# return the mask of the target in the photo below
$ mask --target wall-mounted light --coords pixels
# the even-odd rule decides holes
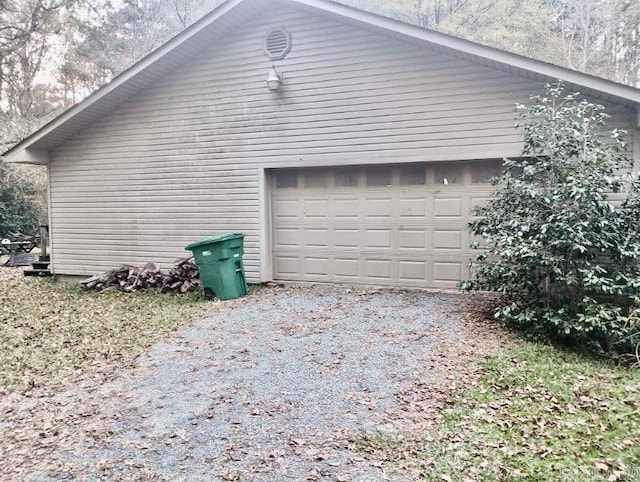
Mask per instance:
[[[282,83],[281,77],[273,65],[269,72],[268,77],[266,81],[267,86],[270,91],[278,91]]]

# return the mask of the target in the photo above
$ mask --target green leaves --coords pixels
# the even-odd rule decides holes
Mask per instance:
[[[532,97],[533,106],[518,106],[519,124],[525,135],[523,158],[505,160],[503,173],[497,181],[493,201],[474,213],[485,217],[469,225],[473,234],[482,236],[487,249],[472,265],[472,279],[461,287],[467,290],[493,290],[504,294],[504,304],[497,312],[498,319],[519,328],[532,337],[561,342],[612,355],[632,352],[640,339],[640,335],[631,333],[627,322],[634,306],[633,299],[639,295],[640,257],[640,184],[624,174],[631,166],[623,131],[616,130],[608,132],[602,128],[608,117],[599,106],[576,94],[565,95],[561,84],[548,85],[545,96]],[[629,195],[617,209],[610,199],[610,194],[624,191]]]
[[[441,466],[454,466],[456,474],[475,474],[469,480],[550,480],[626,480],[633,477],[633,471],[639,462],[640,422],[637,414],[640,389],[640,372],[618,368],[541,345],[519,342],[497,356],[493,356],[483,363],[481,379],[454,394],[448,408],[444,411],[445,427],[438,443],[425,446],[425,454],[437,453]],[[470,456],[462,461],[452,451],[465,450]]]
[[[34,188],[31,182],[15,170],[15,168],[0,160],[0,239],[10,232],[23,232],[27,234],[36,234],[41,220],[44,215],[43,210],[35,200]]]

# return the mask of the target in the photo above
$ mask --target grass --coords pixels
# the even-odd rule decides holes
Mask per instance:
[[[360,450],[389,463],[419,472],[424,480],[451,481],[535,481],[640,480],[640,371],[620,368],[553,348],[519,340],[511,340],[496,354],[470,362],[463,357],[455,363],[457,383],[466,387],[452,393],[437,434],[412,434],[406,438],[379,434],[355,442]],[[207,306],[198,295],[162,295],[156,292],[123,293],[111,292],[99,294],[82,290],[78,285],[23,277],[20,270],[2,268],[0,274],[0,392],[56,381],[76,370],[90,366],[131,360],[152,342],[162,339],[190,318],[206,314]]]
[[[453,481],[553,481],[640,480],[640,371],[619,368],[550,347],[522,341],[514,342],[499,354],[480,361],[481,377],[470,381],[466,389],[454,393],[444,414],[444,421],[436,438],[431,436],[409,440],[387,439],[379,435],[368,440],[365,450],[369,452],[393,450],[394,455],[385,457],[393,464],[417,469],[424,480]],[[403,460],[399,454],[410,454],[411,460]]]
[[[83,290],[77,283],[64,283],[49,279],[24,278],[20,269],[0,268],[0,390],[13,390],[55,381],[79,369],[93,365],[131,360],[153,341],[160,340],[189,319],[206,313],[207,306],[197,294],[182,295],[166,294],[151,291],[126,294],[116,291],[99,294]]]

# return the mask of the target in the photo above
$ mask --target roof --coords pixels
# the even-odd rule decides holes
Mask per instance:
[[[5,160],[15,162],[48,163],[48,151],[95,122],[145,88],[169,73],[216,40],[222,40],[238,26],[272,6],[274,1],[324,16],[419,46],[428,47],[458,58],[534,80],[550,82],[561,80],[570,87],[603,102],[612,102],[640,110],[640,89],[635,88],[604,79],[434,31],[419,27],[327,0],[227,0],[227,1],[89,96],[34,132],[3,155]]]

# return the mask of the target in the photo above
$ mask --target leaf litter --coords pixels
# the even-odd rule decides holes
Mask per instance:
[[[154,345],[127,366],[102,371],[89,366],[59,383],[12,391],[2,396],[2,454],[0,468],[9,480],[288,480],[414,480],[419,471],[397,462],[398,457],[377,449],[367,450],[364,441],[388,436],[410,441],[436,431],[449,393],[465,382],[455,375],[460,351],[474,355],[478,348],[460,307],[463,297],[456,295],[384,290],[365,290],[325,287],[271,287],[256,291],[246,298],[218,304],[214,313],[177,331],[171,339]],[[402,447],[406,456],[411,458],[417,449]]]
[[[495,301],[488,297],[326,287],[269,287],[243,299],[207,307],[211,316],[185,325],[162,342],[136,357],[146,345],[159,338],[141,330],[139,340],[148,340],[133,351],[120,348],[102,350],[67,369],[37,373],[28,365],[30,383],[6,384],[0,399],[0,470],[5,480],[331,480],[340,481],[417,480],[460,481],[503,480],[631,480],[639,465],[638,372],[621,370],[516,339],[488,322]],[[78,301],[73,294],[68,311]]]

